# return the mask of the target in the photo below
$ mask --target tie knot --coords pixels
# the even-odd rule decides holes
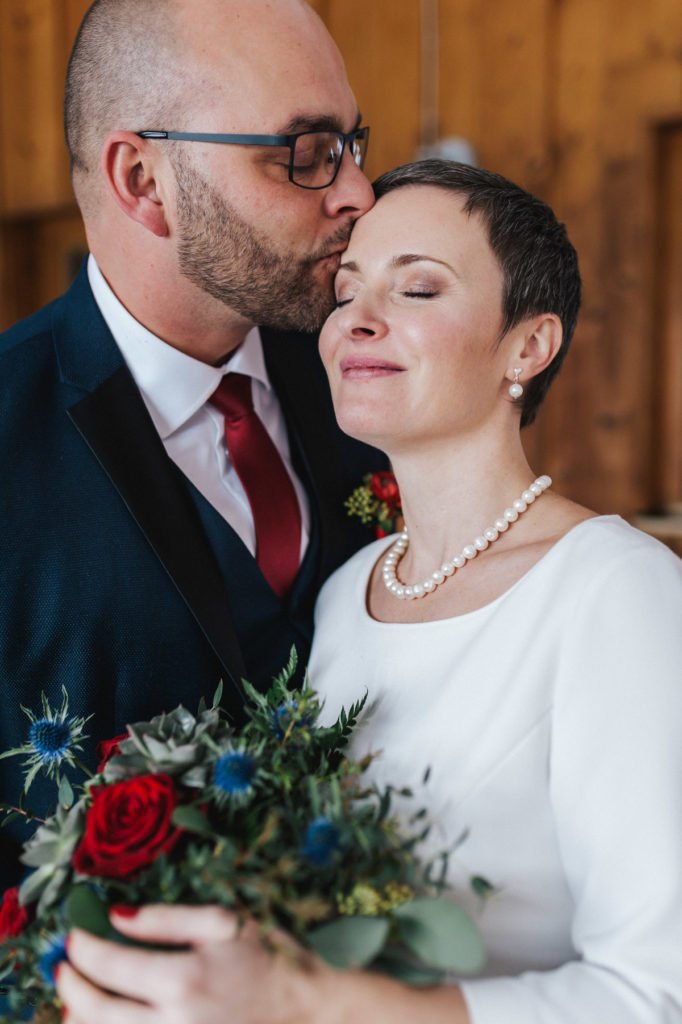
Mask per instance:
[[[228,373],[222,380],[220,384],[209,400],[223,415],[227,421],[239,419],[254,411],[251,390],[251,378],[243,374],[237,373]]]

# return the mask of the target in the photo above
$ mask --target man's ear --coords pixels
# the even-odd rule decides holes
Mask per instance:
[[[522,369],[522,379],[526,381],[541,373],[555,358],[561,347],[563,336],[563,327],[560,319],[556,314],[546,313],[530,318],[519,325],[513,347],[513,366]]]
[[[102,167],[110,191],[120,209],[129,217],[159,237],[166,237],[169,232],[164,205],[157,182],[157,155],[148,141],[131,132],[120,131],[111,134],[105,142],[102,158]]]

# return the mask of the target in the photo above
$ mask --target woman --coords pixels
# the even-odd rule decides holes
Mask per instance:
[[[114,915],[116,926],[134,936],[192,943],[193,952],[177,954],[173,973],[165,957],[111,949],[76,932],[69,950],[72,961],[86,976],[109,979],[115,991],[133,994],[141,956],[148,956],[145,993],[157,1010],[125,1002],[107,1005],[108,1019],[123,1022],[167,1020],[248,1022],[417,1021],[432,1024],[645,1024],[682,1022],[682,685],[682,564],[669,551],[614,516],[600,516],[561,497],[530,470],[520,442],[520,426],[531,421],[569,346],[581,291],[575,252],[548,207],[497,175],[455,164],[430,161],[393,171],[376,182],[378,204],[356,226],[337,279],[338,306],[323,329],[321,348],[342,429],[388,452],[401,488],[407,534],[370,544],[332,577],[319,598],[311,674],[331,716],[368,688],[371,701],[359,746],[382,751],[372,770],[385,781],[411,783],[434,821],[434,850],[467,836],[452,862],[451,882],[462,900],[469,870],[484,874],[498,890],[477,917],[489,955],[486,976],[420,992],[363,972],[336,973],[313,960],[305,972],[265,953],[252,933],[238,935],[230,915],[212,909],[146,908],[135,916]],[[79,984],[71,967],[62,969],[59,987],[69,1006]]]

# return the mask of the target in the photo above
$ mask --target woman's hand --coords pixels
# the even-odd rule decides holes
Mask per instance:
[[[178,952],[148,950],[109,943],[80,930],[72,931],[68,947],[70,963],[60,964],[56,988],[66,1008],[62,1019],[68,1024],[338,1024],[366,1020],[381,1024],[470,1024],[462,993],[455,985],[417,991],[391,979],[363,971],[335,971],[281,932],[273,936],[274,950],[265,948],[260,930],[253,922],[240,928],[236,916],[216,907],[147,906],[130,916],[112,912],[112,922],[118,931],[144,942],[178,946]]]
[[[339,982],[340,976],[279,932],[274,938],[275,951],[265,948],[257,925],[248,924],[240,928],[236,916],[214,907],[148,906],[131,917],[112,912],[112,922],[119,931],[138,940],[179,946],[178,952],[146,950],[106,942],[80,930],[72,931],[68,948],[70,963],[60,965],[56,988],[66,1008],[63,1019],[70,1024],[220,1024],[309,1024],[327,1019],[324,1015],[323,981]]]

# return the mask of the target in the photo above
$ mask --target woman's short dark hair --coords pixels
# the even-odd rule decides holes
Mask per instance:
[[[553,361],[526,385],[521,408],[521,427],[532,423],[550,385],[562,365],[576,325],[581,295],[581,283],[576,252],[567,235],[565,227],[547,204],[500,175],[486,170],[447,160],[429,159],[401,166],[382,175],[372,184],[377,199],[393,190],[410,185],[430,185],[454,192],[464,197],[464,212],[479,214],[486,228],[489,243],[503,273],[502,328],[501,337],[526,318],[543,313],[554,313],[560,318],[563,330],[562,344]]]

